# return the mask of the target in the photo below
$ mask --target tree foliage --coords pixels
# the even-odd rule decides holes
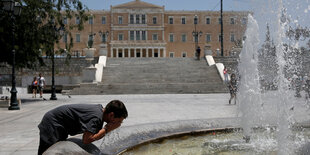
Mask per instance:
[[[41,65],[43,64],[42,55],[50,56],[54,55],[54,51],[59,54],[65,53],[69,56],[66,58],[70,58],[70,51],[73,46],[73,40],[70,31],[74,29],[82,30],[84,22],[87,20],[87,7],[82,4],[79,0],[18,0],[23,5],[21,15],[14,18],[12,18],[11,14],[1,8],[0,13],[0,39],[1,53],[0,62],[12,63],[13,36],[14,38],[16,55],[16,66],[21,67],[34,68],[38,61]],[[69,38],[65,45],[65,48],[61,48],[58,43],[62,36],[61,31],[63,31]],[[73,18],[78,18],[80,22],[79,23],[73,22],[68,22]],[[65,18],[68,20],[67,24],[63,23]],[[0,7],[2,8],[3,4],[1,2]],[[12,32],[14,29],[14,36]]]
[[[260,77],[261,85],[266,89],[277,89],[277,71],[279,68],[277,63],[276,48],[270,35],[270,30],[268,24],[267,26],[266,37],[264,43],[259,51],[258,56],[258,69]]]

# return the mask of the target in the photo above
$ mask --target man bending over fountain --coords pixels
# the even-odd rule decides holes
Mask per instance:
[[[109,132],[119,127],[124,119],[129,115],[125,106],[121,101],[117,100],[113,100],[107,104],[104,109],[101,104],[92,105],[90,104],[78,104],[64,105],[56,108],[47,112],[44,116],[41,122],[38,126],[40,133],[40,142],[39,146],[38,153],[40,155],[51,146],[55,143],[59,141],[63,141],[67,139],[68,135],[74,135],[78,134],[83,133],[83,138],[82,140],[84,144],[88,144],[94,141],[98,140],[102,138]],[[108,123],[102,128],[104,122]]]

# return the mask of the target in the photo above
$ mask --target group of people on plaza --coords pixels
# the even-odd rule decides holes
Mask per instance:
[[[32,93],[33,94],[32,98],[36,98],[37,91],[39,90],[40,98],[44,97],[42,96],[43,94],[43,90],[45,86],[45,79],[40,72],[38,77],[34,76],[36,77],[34,77],[31,85]]]

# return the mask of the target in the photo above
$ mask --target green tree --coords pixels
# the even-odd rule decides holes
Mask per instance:
[[[38,61],[42,66],[43,64],[42,54],[48,57],[53,56],[54,51],[59,54],[62,53],[66,53],[70,59],[70,51],[73,46],[73,40],[70,31],[74,29],[82,30],[84,22],[88,19],[86,12],[88,8],[78,0],[16,0],[16,2],[20,2],[23,6],[21,15],[15,18],[11,18],[10,14],[2,9],[0,11],[0,39],[1,53],[0,62],[12,63],[12,48],[13,50],[12,41],[13,37],[15,38],[16,62],[16,67],[23,67],[32,68],[36,66]],[[68,36],[68,40],[65,44],[65,48],[61,48],[58,44],[62,36],[59,30],[63,31]],[[78,18],[80,22],[76,23],[68,22],[73,18]],[[64,19],[67,19],[68,23],[64,23]],[[14,37],[12,32],[14,26],[14,34]],[[1,9],[4,4],[1,3]]]
[[[277,63],[276,48],[271,38],[270,33],[269,25],[267,25],[266,32],[266,37],[264,43],[259,51],[258,56],[258,68],[260,79],[261,84],[263,88],[268,90],[271,89],[277,89],[277,81],[276,79],[277,75],[277,71],[279,68]]]

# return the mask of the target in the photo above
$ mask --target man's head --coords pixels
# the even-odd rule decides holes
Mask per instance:
[[[42,76],[40,72],[39,75],[40,78]]]
[[[234,73],[231,74],[231,79],[235,79],[236,78]]]
[[[104,114],[107,115],[107,120],[105,120],[109,123],[111,121],[121,121],[126,118],[128,117],[128,113],[126,108],[123,102],[122,102],[118,100],[114,100],[110,101],[106,106],[105,109]]]

